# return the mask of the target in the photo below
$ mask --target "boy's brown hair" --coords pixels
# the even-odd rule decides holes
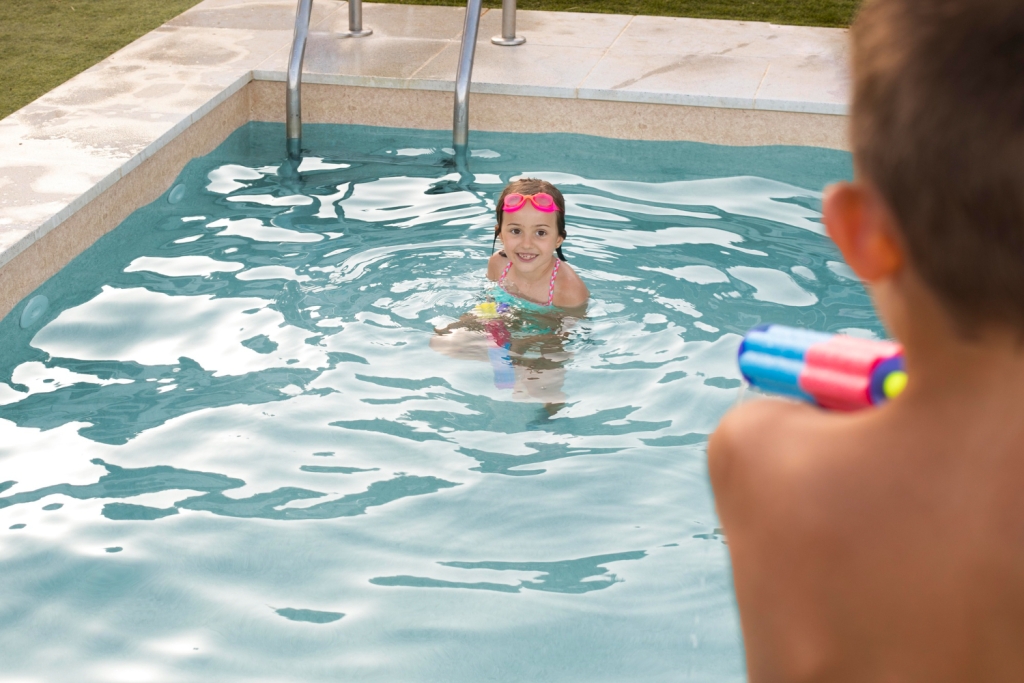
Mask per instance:
[[[894,213],[909,258],[966,336],[979,327],[1003,327],[1024,334],[1024,3],[1020,0],[866,0],[852,28],[854,88],[851,137],[856,166],[880,192]]]

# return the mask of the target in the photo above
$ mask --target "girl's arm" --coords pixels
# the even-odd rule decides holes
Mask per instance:
[[[568,309],[585,308],[589,297],[589,290],[572,267],[564,262],[557,274],[555,284],[555,292],[553,304],[559,308]]]
[[[490,258],[488,263],[487,278],[491,281],[496,281],[500,278],[501,273],[508,261],[506,257],[502,256],[501,251],[494,253]]]

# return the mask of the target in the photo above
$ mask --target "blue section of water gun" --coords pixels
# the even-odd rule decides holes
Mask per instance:
[[[750,350],[748,345],[739,356],[740,371],[751,385],[773,393],[783,394],[809,401],[813,401],[812,397],[800,388],[799,380],[804,367],[803,360],[760,351]]]
[[[495,387],[501,389],[509,389],[514,387],[515,381],[515,374],[511,359],[507,348],[503,347],[492,347],[488,349],[488,354],[493,370]]]
[[[767,325],[756,328],[748,333],[740,349],[740,355],[750,352],[756,352],[799,361],[803,360],[808,349],[815,345],[829,341],[834,335],[820,332],[778,325]]]
[[[786,395],[812,402],[814,398],[800,388],[800,376],[805,367],[804,360],[807,352],[811,347],[829,340],[834,335],[780,325],[764,325],[750,331],[741,345],[739,353],[739,366],[746,380],[753,386],[769,392]]]

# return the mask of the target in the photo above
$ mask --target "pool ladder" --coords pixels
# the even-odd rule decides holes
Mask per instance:
[[[456,78],[453,123],[453,145],[457,158],[464,159],[468,144],[469,126],[468,103],[472,71],[481,13],[481,0],[468,0]],[[287,149],[290,156],[296,158],[300,157],[302,128],[301,109],[301,75],[313,0],[298,0],[292,46],[287,71],[286,116]],[[502,0],[502,35],[491,38],[493,44],[505,46],[516,46],[525,43],[525,38],[516,35],[516,0]],[[354,38],[372,35],[372,30],[362,26],[362,0],[349,0],[349,31],[343,35]]]

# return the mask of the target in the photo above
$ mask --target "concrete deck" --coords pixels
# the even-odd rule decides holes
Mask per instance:
[[[0,314],[131,211],[159,195],[188,159],[209,150],[245,120],[283,120],[283,86],[296,0],[206,0],[0,122],[0,305]],[[731,144],[812,144],[843,148],[848,91],[846,31],[842,30],[674,18],[520,11],[517,22],[527,44],[512,48],[491,45],[489,38],[500,32],[500,10],[482,16],[470,107],[470,129],[564,131],[647,139],[690,139]],[[374,29],[371,37],[352,39],[339,35],[348,28],[346,2],[315,0],[305,64],[304,119],[428,128],[450,128],[451,101],[465,9],[377,4],[364,4],[364,25]],[[16,270],[2,267],[59,226],[63,234]],[[529,107],[509,105],[525,97],[534,98]]]

